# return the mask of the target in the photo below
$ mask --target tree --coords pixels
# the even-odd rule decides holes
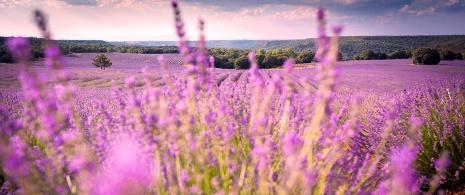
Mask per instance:
[[[288,56],[283,55],[279,55],[278,57],[277,55],[277,61],[278,59],[276,66],[274,67],[278,67],[283,65],[284,63],[288,58]]]
[[[278,61],[277,56],[271,55],[267,55],[264,59],[262,63],[263,65],[264,66],[259,68],[273,68],[277,66],[278,66],[279,62],[279,59]]]
[[[110,67],[112,64],[112,62],[103,54],[99,54],[101,55],[97,55],[95,59],[94,59],[92,64],[97,67],[99,67],[104,70],[105,70],[106,67]]]
[[[382,52],[378,53],[377,52],[378,58],[378,59],[383,60],[387,59],[387,54],[385,53],[380,53]]]
[[[405,51],[401,50],[397,50],[388,54],[388,59],[408,59],[409,57],[408,53]]]
[[[455,59],[459,60],[463,60],[463,56],[462,53],[457,53],[455,57],[457,57]]]
[[[261,69],[263,66],[263,61],[266,56],[266,55],[259,54],[255,56],[255,59],[257,64]]]
[[[313,61],[315,54],[316,53],[310,52],[302,52],[298,54],[295,60],[296,60],[296,63],[311,63]]]
[[[442,60],[454,60],[456,58],[456,54],[454,52],[450,51],[441,51],[440,54]]]
[[[413,63],[416,64],[433,65],[437,65],[440,61],[441,59],[438,50],[430,48],[418,48],[413,54]]]
[[[250,67],[250,63],[247,57],[246,56],[242,56],[237,59],[236,60],[234,64],[236,70],[237,69],[249,69]]]
[[[14,61],[11,55],[4,53],[5,54],[1,54],[0,57],[0,63],[13,63]]]
[[[363,52],[362,50],[361,58],[364,60],[371,60],[376,59],[376,53],[370,50],[364,50]]]

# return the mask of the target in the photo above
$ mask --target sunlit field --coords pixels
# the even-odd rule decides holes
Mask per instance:
[[[195,50],[189,48],[184,32],[184,26],[179,5],[173,0],[180,54],[137,54],[105,53],[114,65],[104,70],[91,65],[97,54],[91,53],[61,55],[56,44],[51,39],[47,23],[40,12],[36,12],[36,23],[47,40],[44,60],[29,62],[29,44],[25,38],[10,38],[6,44],[16,60],[16,64],[0,64],[0,174],[1,194],[384,194],[459,193],[465,182],[465,60],[441,61],[438,66],[414,65],[412,59],[398,60],[364,60],[337,62],[338,42],[342,27],[336,26],[326,34],[325,13],[321,8],[317,13],[319,36],[316,63],[300,65],[289,59],[279,68],[259,70],[253,51],[248,56],[251,66],[249,70],[230,70],[213,68],[214,60],[206,51],[202,20],[199,24],[201,34],[199,44]]]

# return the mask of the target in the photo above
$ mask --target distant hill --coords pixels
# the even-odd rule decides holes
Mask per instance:
[[[211,41],[207,41],[207,47],[210,48],[226,48],[245,49],[249,49],[254,47],[260,44],[268,42],[267,40],[209,40]],[[178,42],[174,41],[127,41],[125,42],[111,42],[112,44],[121,45],[128,45],[149,46],[176,46]],[[196,41],[192,41],[190,45],[194,46],[198,43]]]
[[[58,43],[69,44],[73,44],[90,45],[99,45],[97,44],[105,45],[109,45],[112,43],[101,40],[57,40]]]
[[[389,53],[398,50],[414,50],[421,47],[430,47],[442,50],[449,50],[455,52],[465,53],[465,35],[439,35],[437,36],[351,36],[341,37],[340,49],[344,57],[350,59],[356,54],[361,54],[363,50],[369,50],[377,52]],[[266,50],[286,49],[290,48],[296,52],[309,51],[315,51],[315,39],[304,39],[302,40],[212,40],[207,42],[207,48],[223,48],[246,49],[257,50],[262,48]],[[147,47],[174,46],[178,45],[176,41],[131,41],[109,42],[101,40],[57,40],[60,44],[75,45],[92,45],[103,46],[130,47],[134,46]],[[42,38],[30,37],[31,45],[42,45]],[[0,37],[0,45],[3,45],[7,37]],[[190,45],[194,46],[197,44],[194,40]]]
[[[389,53],[398,50],[414,50],[421,47],[430,47],[442,50],[450,50],[456,52],[465,52],[465,35],[441,35],[437,36],[361,36],[341,37],[340,48],[341,51],[345,57],[351,58],[356,54],[360,54],[364,50],[369,50],[377,52]],[[258,44],[250,49],[256,50],[261,48],[266,50],[283,49],[291,48],[293,50],[297,52],[306,51],[315,51],[315,39],[306,39],[302,40],[280,40],[268,41]]]

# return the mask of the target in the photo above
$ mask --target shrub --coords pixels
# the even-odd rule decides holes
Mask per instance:
[[[463,57],[462,53],[456,53],[455,59],[459,60],[463,60]]]
[[[415,91],[410,97],[404,99],[402,104],[407,106],[406,112],[412,112],[426,121],[421,128],[420,135],[420,149],[415,161],[415,168],[418,173],[431,179],[438,171],[432,159],[438,159],[443,152],[447,152],[450,160],[449,165],[442,184],[444,188],[452,189],[465,183],[465,135],[463,114],[465,109],[465,104],[457,102],[465,102],[465,94],[463,88],[465,84],[463,80],[458,82],[442,82],[443,88],[431,88],[424,90]]]
[[[408,59],[409,57],[409,56],[406,51],[400,50],[396,50],[396,51],[389,53],[387,57],[389,58],[387,59]]]
[[[0,57],[0,63],[13,63],[14,61],[12,57],[11,56],[11,55],[4,53],[6,54],[2,54]]]
[[[302,52],[298,54],[295,60],[297,64],[298,63],[311,63],[313,60],[315,56],[315,53],[311,52]]]
[[[289,57],[284,55],[280,55],[278,56],[277,57],[277,63],[271,68],[278,67],[279,67],[283,65],[284,63],[288,58]]]
[[[263,60],[262,65],[264,66],[259,68],[271,68],[275,67],[279,65],[279,61],[277,57],[273,55],[267,55]]]
[[[412,58],[413,56],[413,54],[411,50],[405,50],[406,54],[407,54],[408,58]]]
[[[370,50],[364,50],[363,52],[362,50],[361,58],[364,60],[373,60],[377,58],[377,54],[374,52]]]
[[[387,59],[387,54],[385,53],[376,53],[378,54],[378,58],[377,59],[383,60]]]
[[[265,59],[266,55],[261,54],[257,54],[259,55],[256,55],[255,60],[256,58],[256,62],[261,69],[263,66],[263,60]]]
[[[450,51],[442,51],[440,52],[441,60],[452,60],[456,59],[456,54],[454,52]]]
[[[214,62],[214,67],[217,68],[229,69],[233,69],[235,68],[233,63],[231,63],[227,57],[223,55],[219,55],[221,56],[216,56]]]
[[[99,67],[103,70],[105,70],[106,67],[110,67],[112,64],[112,62],[103,54],[99,54],[101,55],[97,55],[95,59],[94,59],[92,64],[97,67]]]
[[[2,45],[0,45],[0,63],[13,63],[14,61],[12,56],[7,52],[6,48]]]
[[[362,58],[357,54],[356,53],[353,57],[354,60],[362,60]]]
[[[438,50],[430,48],[418,48],[413,54],[413,62],[414,64],[433,65],[437,65],[440,61],[441,59]]]
[[[234,64],[235,69],[246,69],[250,68],[250,63],[246,56],[242,56],[237,59],[236,60]]]

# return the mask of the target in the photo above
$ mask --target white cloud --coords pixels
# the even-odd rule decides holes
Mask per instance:
[[[269,18],[280,19],[295,20],[306,19],[310,19],[315,18],[316,14],[316,9],[311,7],[300,7],[294,10],[277,12],[272,15],[269,16]]]
[[[407,5],[404,5],[401,9],[397,10],[400,12],[412,14],[419,16],[425,14],[432,14],[436,12],[442,8],[453,6],[459,3],[459,0],[414,0],[411,4]]]
[[[27,5],[33,2],[32,0],[0,0],[0,8],[11,8],[19,6]]]

